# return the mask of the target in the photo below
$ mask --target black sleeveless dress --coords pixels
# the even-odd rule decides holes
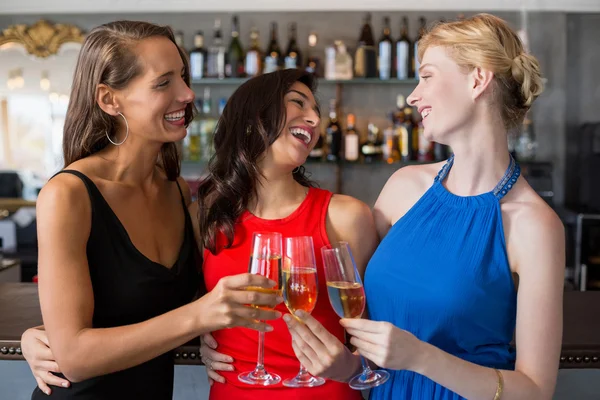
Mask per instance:
[[[197,294],[205,294],[205,285],[197,263],[199,257],[194,237],[192,223],[182,194],[182,204],[185,214],[185,232],[184,239],[176,264],[170,269],[150,260],[136,249],[123,226],[92,180],[80,172],[72,170],[64,170],[58,173],[69,173],[78,177],[85,183],[91,201],[92,211],[91,230],[87,245],[87,255],[94,296],[93,328],[105,328],[135,324],[155,317],[189,303]],[[174,364],[172,353],[168,352],[140,365],[121,371],[93,378],[77,383],[72,383],[70,388],[52,386],[52,393],[49,397],[36,387],[32,395],[33,400],[62,399],[109,400],[126,399],[163,400],[172,399],[173,391]]]

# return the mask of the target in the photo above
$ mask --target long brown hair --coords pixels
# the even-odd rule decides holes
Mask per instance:
[[[234,226],[237,220],[246,209],[250,200],[257,195],[257,187],[261,174],[257,163],[271,144],[278,138],[285,124],[287,114],[283,98],[295,82],[303,82],[314,94],[316,90],[316,80],[311,74],[295,69],[288,69],[255,77],[241,85],[229,99],[217,124],[213,137],[215,152],[208,165],[208,175],[200,184],[198,191],[200,236],[206,249],[216,254],[216,236],[221,232],[227,237],[226,249],[233,244]],[[315,185],[306,176],[304,167],[299,167],[293,171],[293,178],[302,185],[307,187]]]
[[[113,89],[123,89],[134,78],[143,72],[133,48],[136,43],[147,38],[160,36],[168,39],[176,45],[174,35],[170,27],[155,25],[147,22],[135,21],[116,21],[96,27],[87,35],[79,55],[75,70],[71,94],[64,125],[63,152],[65,166],[95,153],[107,146],[109,142],[106,135],[113,136],[118,125],[116,118],[105,113],[98,105],[96,99],[96,91],[99,84],[104,84]],[[169,180],[175,180],[180,174],[179,157],[175,143],[164,143],[161,148],[160,161]],[[184,51],[177,47],[184,65],[184,79],[190,87],[189,65]],[[186,106],[185,117],[186,126],[193,120],[195,109],[191,103]]]

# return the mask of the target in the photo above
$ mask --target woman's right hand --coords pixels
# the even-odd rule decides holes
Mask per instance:
[[[55,375],[51,372],[60,373],[60,368],[56,362],[49,345],[48,339],[45,331],[37,328],[30,328],[24,332],[21,338],[21,347],[23,355],[31,369],[33,375],[39,387],[45,394],[50,395],[52,391],[48,385],[61,386],[66,388],[70,386],[70,382]]]
[[[260,331],[267,332],[273,330],[271,326],[261,321],[277,319],[281,317],[281,313],[268,308],[273,308],[284,300],[278,293],[265,293],[254,290],[247,290],[251,287],[267,289],[273,289],[277,283],[258,274],[246,273],[222,278],[212,290],[196,302],[201,309],[198,314],[204,333],[222,329],[236,327],[244,327]]]

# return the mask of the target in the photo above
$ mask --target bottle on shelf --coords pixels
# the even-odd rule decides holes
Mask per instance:
[[[367,140],[361,147],[361,152],[366,163],[370,163],[382,160],[382,152],[383,154],[382,144],[383,144],[379,138],[379,130],[377,126],[372,123],[368,123],[368,129]]]
[[[378,47],[379,52],[378,59],[379,78],[382,80],[388,80],[394,76],[394,59],[393,42],[391,37],[390,18],[388,17],[384,17],[384,24],[382,36],[379,42]]]
[[[232,29],[231,38],[227,54],[227,58],[225,75],[232,78],[244,76],[244,55],[241,43],[239,37],[239,22],[238,17],[234,15],[232,18]]]
[[[418,142],[418,150],[417,161],[428,162],[433,160],[433,143],[426,139],[424,135],[424,128],[421,118],[416,123],[416,130],[417,134],[416,135]]]
[[[222,79],[225,77],[226,50],[223,44],[223,38],[221,30],[221,20],[216,18],[214,28],[213,43],[208,52],[207,69],[207,77]]]
[[[355,77],[365,77],[372,78],[377,77],[377,56],[375,47],[375,43],[371,27],[371,14],[367,12],[359,39],[355,56],[354,73]]]
[[[344,136],[344,156],[345,160],[351,162],[355,162],[359,160],[360,153],[359,149],[360,145],[360,137],[358,133],[355,128],[356,118],[354,114],[348,114],[347,119],[347,125],[346,132]]]
[[[198,80],[204,78],[206,73],[207,54],[204,48],[204,36],[202,31],[198,31],[194,38],[194,48],[190,52],[190,76],[192,80]]]
[[[532,161],[535,159],[537,147],[537,142],[536,142],[531,120],[527,114],[522,124],[521,131],[518,137],[515,150],[516,154],[516,159],[520,161]]]
[[[318,77],[322,76],[321,66],[321,62],[319,57],[317,57],[316,46],[317,46],[318,38],[316,32],[311,32],[308,37],[308,44],[307,61],[305,69],[308,72],[313,74]]]
[[[200,133],[200,122],[203,116],[202,113],[202,100],[196,98],[195,103],[198,112],[187,128],[187,134],[183,142],[183,158],[185,161],[196,162],[200,161],[202,156],[201,152]]]
[[[216,120],[212,114],[212,102],[210,88],[205,87],[202,103],[202,117],[200,120],[199,129],[200,137],[201,159],[208,160],[214,152],[212,140],[213,132],[216,125]]]
[[[331,99],[330,103],[329,122],[326,130],[327,148],[327,155],[326,157],[327,161],[336,162],[340,160],[340,156],[342,144],[342,130],[338,120],[337,113],[337,104],[335,99]]]
[[[408,35],[408,18],[403,16],[402,21],[401,32],[400,37],[396,43],[396,57],[395,61],[396,73],[397,78],[401,80],[407,79],[414,76],[412,68],[413,59],[414,55],[412,55],[413,47]]]
[[[250,47],[246,53],[245,62],[245,72],[247,76],[252,77],[259,75],[262,71],[262,53],[260,49],[259,38],[259,32],[257,28],[253,27],[250,34]]]
[[[414,77],[418,79],[419,77],[419,70],[420,64],[418,56],[418,41],[422,38],[426,31],[426,20],[423,16],[419,18],[420,24],[419,30],[418,32],[418,36],[414,43],[413,71]]]
[[[340,40],[336,40],[335,43],[334,69],[334,79],[341,80],[349,80],[353,78],[353,67],[352,58],[348,52],[344,43]]]
[[[403,162],[416,160],[416,156],[417,150],[415,150],[416,145],[415,136],[415,129],[412,117],[412,108],[406,104],[405,99],[403,95],[397,95],[397,109],[394,115],[394,121],[396,129],[398,135],[400,156]]]
[[[390,125],[385,129],[383,133],[382,156],[385,161],[389,164],[391,164],[400,160],[399,151],[400,147],[399,142],[398,130],[394,128],[395,113],[392,113],[390,117]]]
[[[300,68],[302,65],[302,61],[301,52],[298,46],[297,41],[297,30],[296,23],[290,23],[289,34],[289,41],[287,49],[284,60],[284,66],[286,69],[291,68]]]
[[[280,69],[281,65],[282,53],[279,46],[277,36],[277,23],[272,21],[271,26],[271,39],[265,55],[264,64],[264,73],[268,73],[276,71]]]

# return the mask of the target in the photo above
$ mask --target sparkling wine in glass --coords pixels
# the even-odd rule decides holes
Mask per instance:
[[[245,289],[266,293],[274,293],[281,294],[281,285],[282,281],[281,272],[282,242],[282,237],[280,233],[268,232],[258,232],[253,235],[252,246],[248,270],[249,273],[262,275],[276,282],[276,284],[273,288],[251,287]],[[264,366],[264,348],[265,332],[259,332],[258,351],[258,357],[257,364],[254,370],[240,374],[237,378],[242,382],[253,385],[269,386],[277,384],[282,380],[278,375],[267,372]]]
[[[327,288],[330,302],[335,312],[342,318],[360,318],[364,312],[365,304],[365,295],[362,281],[359,275],[348,242],[336,242],[321,248],[327,283]],[[378,386],[386,382],[389,378],[389,373],[384,370],[371,370],[365,358],[360,356],[363,369],[362,373],[351,379],[349,383],[350,387],[356,390],[364,390]]]
[[[318,284],[317,271],[312,237],[308,236],[286,238],[285,243],[285,249],[283,265],[283,295],[284,301],[291,314],[295,315],[295,311],[302,310],[310,315],[316,305],[318,293]],[[325,384],[325,379],[312,376],[301,363],[299,373],[293,378],[284,381],[283,385],[289,387],[313,387]]]

